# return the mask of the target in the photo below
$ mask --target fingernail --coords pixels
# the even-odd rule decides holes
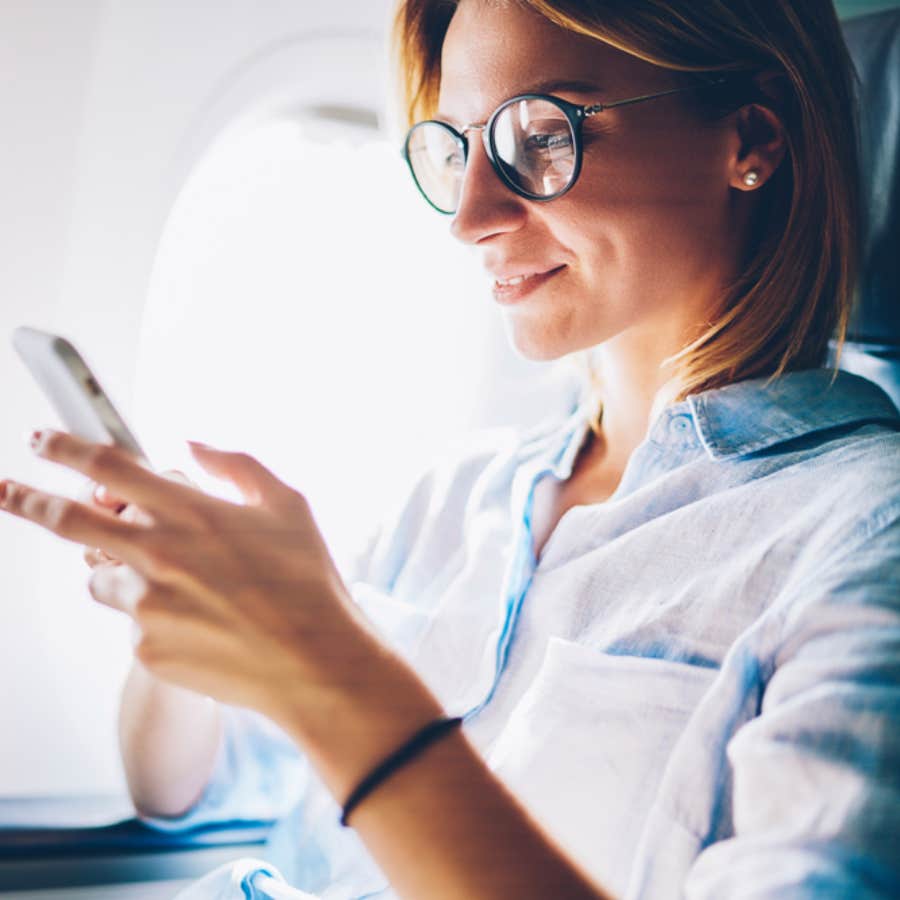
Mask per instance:
[[[40,453],[44,446],[48,434],[49,433],[43,430],[34,430],[29,437],[29,442],[32,450],[37,453]]]
[[[4,504],[6,500],[7,490],[7,482],[3,481],[5,482],[0,482],[0,505]]]

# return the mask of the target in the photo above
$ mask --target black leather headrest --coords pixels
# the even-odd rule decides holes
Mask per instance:
[[[860,301],[851,318],[848,340],[881,347],[883,352],[900,351],[900,8],[843,21],[845,39],[861,80],[860,110],[862,183],[865,226],[863,235],[860,280]]]

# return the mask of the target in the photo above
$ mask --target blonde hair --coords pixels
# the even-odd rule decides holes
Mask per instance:
[[[665,363],[676,373],[679,390],[676,398],[736,381],[826,364],[830,338],[836,338],[838,361],[855,293],[859,255],[860,209],[857,77],[830,0],[517,0],[559,26],[590,37],[673,73],[676,83],[696,84],[713,73],[733,73],[728,83],[681,94],[696,114],[713,120],[750,102],[769,107],[777,114],[786,131],[787,157],[758,192],[759,201],[739,274],[726,288],[717,314],[698,337]],[[401,104],[408,124],[434,115],[440,83],[441,45],[456,7],[456,0],[400,0],[394,20],[393,47]],[[586,389],[599,402],[592,426],[599,431],[603,389],[587,350],[580,353]]]

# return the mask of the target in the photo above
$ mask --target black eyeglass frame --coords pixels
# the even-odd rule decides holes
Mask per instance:
[[[462,149],[464,166],[468,161],[469,140],[465,132],[476,130],[481,131],[484,149],[493,168],[502,182],[516,194],[530,200],[545,202],[556,199],[571,190],[577,181],[582,167],[583,149],[582,126],[586,119],[607,109],[634,104],[684,91],[717,86],[730,80],[726,74],[710,81],[612,102],[589,105],[579,105],[550,94],[525,93],[509,98],[500,105],[483,124],[469,124],[458,130],[448,123],[435,119],[424,120],[413,125],[408,132],[402,148],[402,154],[419,191],[432,208],[444,215],[454,215],[457,210],[445,210],[435,204],[429,197],[418,180],[410,155],[410,142],[416,129],[426,125],[438,125],[445,129]],[[504,172],[503,166],[498,163],[494,134],[494,126],[499,116],[510,106],[524,100],[544,100],[558,107],[567,117],[574,139],[574,161],[572,174],[566,186],[552,195],[535,194],[520,187]]]

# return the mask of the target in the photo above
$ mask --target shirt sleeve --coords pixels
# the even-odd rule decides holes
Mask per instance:
[[[733,837],[709,845],[696,859],[686,881],[684,895],[691,900],[733,897],[761,899],[826,897],[883,898],[900,896],[900,520],[895,503],[891,514],[867,519],[865,538],[846,542],[855,548],[837,552],[796,584],[784,609],[782,634],[758,716],[738,730],[727,747],[733,784],[732,805]]]
[[[223,730],[212,774],[201,796],[189,810],[177,817],[156,817],[137,814],[139,820],[157,830],[172,833],[181,832],[205,825],[237,821],[252,822],[273,822],[285,815],[301,796],[309,775],[309,763],[291,739],[269,719],[249,709],[220,704],[223,723]]]
[[[365,548],[342,574],[355,604],[375,627],[382,640],[402,655],[407,656],[428,623],[441,596],[440,588],[460,562],[465,548],[466,523],[470,515],[484,503],[497,501],[483,496],[490,492],[499,471],[513,459],[521,440],[518,430],[510,426],[481,430],[457,439],[413,478],[399,503],[382,517],[381,525],[371,536]]]

